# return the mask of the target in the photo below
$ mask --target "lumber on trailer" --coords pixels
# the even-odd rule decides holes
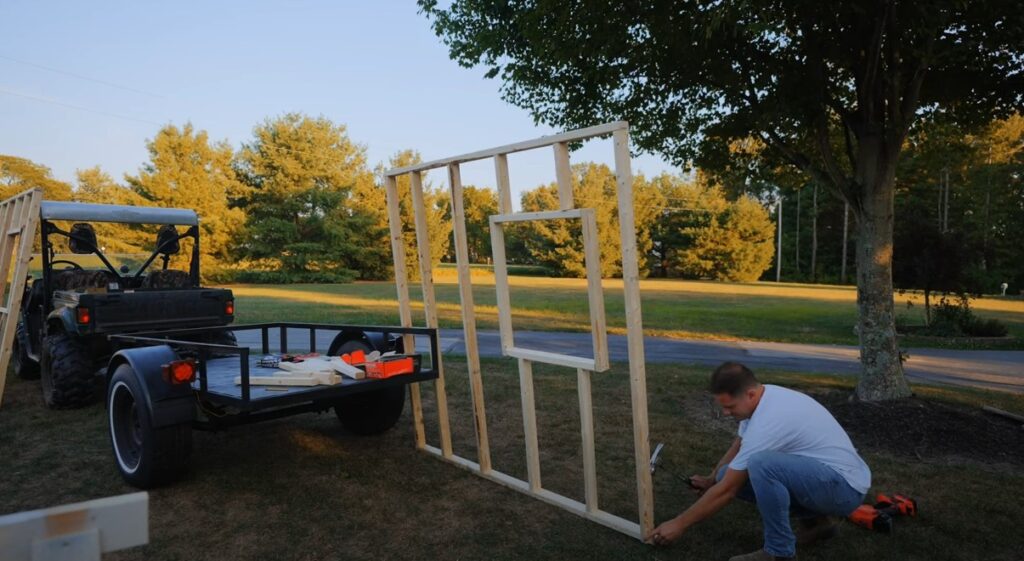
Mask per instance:
[[[282,375],[264,376],[250,376],[249,381],[250,385],[264,386],[306,386],[329,385],[336,385],[342,383],[342,376],[333,373],[323,372],[296,373],[284,371]],[[241,376],[233,378],[235,385],[241,385],[242,381]]]

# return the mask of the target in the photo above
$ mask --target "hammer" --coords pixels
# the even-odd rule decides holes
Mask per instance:
[[[653,476],[661,459],[661,454],[665,447],[664,443],[658,443],[650,459],[650,472]],[[682,480],[690,487],[694,489],[699,489],[692,481],[690,477],[682,477],[677,474],[672,472],[676,477]],[[665,469],[663,466],[663,472]]]

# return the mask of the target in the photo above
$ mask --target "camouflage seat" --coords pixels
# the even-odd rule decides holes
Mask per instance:
[[[141,284],[141,288],[156,289],[165,289],[188,288],[192,287],[191,281],[189,273],[180,270],[168,269],[152,271],[145,276]]]
[[[106,288],[111,279],[110,275],[107,271],[95,270],[64,270],[56,273],[53,278],[53,286],[53,290],[82,291],[89,288]]]

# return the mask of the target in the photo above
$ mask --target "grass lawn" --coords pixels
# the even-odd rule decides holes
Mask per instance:
[[[308,414],[215,433],[195,433],[192,469],[184,480],[150,494],[150,545],[110,555],[111,560],[360,559],[722,559],[759,548],[762,538],[755,508],[738,502],[693,530],[675,547],[659,550],[475,476],[415,450],[408,407],[397,427],[378,437],[358,437],[345,433],[333,415]],[[874,472],[875,491],[903,492],[920,500],[921,516],[898,520],[895,535],[874,534],[846,524],[836,540],[800,551],[803,560],[926,559],[1018,559],[1024,497],[1024,433],[1017,425],[977,413],[979,403],[987,403],[1017,412],[1024,410],[1024,396],[921,386],[918,399],[900,407],[943,412],[914,422],[890,422],[897,411],[883,405],[859,405],[862,422],[845,423]],[[0,513],[24,510],[130,492],[114,468],[102,406],[70,411],[48,411],[42,406],[37,383],[11,376],[0,415]],[[685,473],[709,471],[734,435],[734,422],[716,416],[703,389],[708,369],[652,364],[648,369],[651,439],[666,444],[665,467]],[[582,501],[582,480],[575,375],[567,369],[536,365],[535,377],[544,487]],[[631,519],[636,517],[626,366],[593,377],[601,508]],[[495,469],[525,479],[518,381],[513,362],[506,360],[485,360],[485,394]],[[464,457],[476,457],[464,358],[452,356],[445,358],[455,452]],[[763,372],[761,378],[825,396],[840,410],[853,380],[835,377]],[[663,470],[655,476],[656,519],[664,521],[695,498],[673,474]],[[432,385],[423,386],[429,443],[438,445]]]
[[[728,340],[749,340],[856,345],[856,290],[851,287],[764,283],[747,284],[656,279],[641,281],[645,333],[665,337]],[[288,320],[338,323],[397,324],[399,315],[393,282],[362,282],[338,285],[232,285],[238,301],[238,322],[251,322]],[[510,278],[514,327],[519,330],[590,331],[585,280],[514,276]],[[1024,300],[981,298],[972,303],[979,316],[1002,320],[1016,339],[1015,348],[1024,348]],[[457,282],[452,269],[439,269],[435,283],[441,327],[462,327]],[[478,328],[497,329],[497,310],[493,277],[483,272],[474,272],[474,299]],[[609,332],[626,333],[621,280],[610,279],[603,282]],[[911,323],[923,323],[923,306],[919,295],[896,296],[898,314],[906,316]],[[410,283],[416,324],[423,324],[421,294],[419,283]],[[903,346],[964,346],[962,342],[949,343],[917,337],[904,340]],[[906,307],[908,300],[916,304]]]

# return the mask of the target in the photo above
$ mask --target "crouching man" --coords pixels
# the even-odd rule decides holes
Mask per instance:
[[[755,503],[762,518],[764,533],[764,549],[734,558],[729,561],[754,561],[795,558],[797,542],[804,544],[833,536],[836,531],[834,516],[847,516],[861,504],[871,482],[870,470],[853,446],[846,432],[823,406],[805,394],[775,385],[761,385],[748,368],[738,363],[727,362],[718,367],[711,376],[710,391],[725,413],[739,420],[738,436],[712,472],[707,477],[693,476],[690,481],[702,492],[700,498],[680,515],[659,525],[645,540],[656,545],[667,545],[677,540],[693,525],[719,511],[735,497]],[[802,528],[798,537],[790,527],[791,514],[800,521]]]

